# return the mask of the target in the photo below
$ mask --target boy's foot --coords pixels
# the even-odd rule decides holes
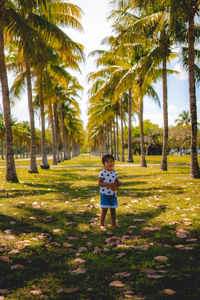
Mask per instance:
[[[104,230],[105,232],[106,228],[104,226],[100,226],[100,230]]]

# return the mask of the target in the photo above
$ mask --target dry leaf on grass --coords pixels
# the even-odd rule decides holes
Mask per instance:
[[[131,276],[131,273],[125,272],[121,272],[119,273],[115,273],[114,276],[122,278]]]
[[[34,296],[39,296],[43,294],[43,291],[41,290],[33,290],[29,292]]]
[[[26,268],[24,266],[20,264],[15,264],[17,265],[13,265],[11,268],[11,270],[22,270]]]
[[[78,240],[78,237],[71,236],[67,236],[67,239],[70,240]]]
[[[113,281],[109,283],[109,286],[118,287],[125,287],[125,284],[123,282],[119,281]]]
[[[159,279],[163,277],[162,275],[154,274],[147,274],[147,276],[146,274],[147,278],[152,279]]]
[[[85,263],[87,261],[81,258],[77,258],[73,261],[76,263]]]
[[[11,292],[7,289],[0,289],[0,294],[9,294]]]
[[[135,222],[146,222],[146,219],[142,218],[144,219],[140,218],[136,218],[132,220]]]
[[[64,288],[66,289],[60,289],[55,292],[58,294],[65,293],[69,293],[69,294],[74,292],[80,289],[78,288],[66,288],[68,289]]]
[[[122,252],[123,253],[118,253],[116,257],[117,258],[119,259],[120,258],[126,255],[126,253]]]
[[[69,226],[75,223],[73,222],[67,222],[66,221],[65,226]]]
[[[169,295],[173,295],[177,293],[173,290],[171,289],[170,289],[165,289],[164,288],[163,293]]]
[[[79,253],[87,252],[88,251],[86,247],[80,247],[78,250]]]
[[[125,287],[125,285],[120,281],[112,281],[114,282],[110,282],[109,285],[109,286],[114,287]]]
[[[63,247],[69,248],[73,247],[73,245],[69,243],[63,243]]]
[[[154,257],[155,260],[161,262],[169,261],[167,260],[169,259],[165,256],[158,256]]]
[[[188,222],[184,222],[183,225],[184,226],[188,226],[192,225],[192,222],[186,221]]]
[[[86,272],[86,270],[81,268],[79,268],[77,269],[72,271],[72,274],[78,275],[81,274],[85,274]]]
[[[7,253],[10,255],[14,254],[18,254],[20,251],[16,249],[12,250]]]
[[[57,233],[62,232],[62,229],[55,229],[54,228],[53,233]]]
[[[9,257],[5,256],[0,256],[0,261],[6,262],[10,263],[12,261]]]

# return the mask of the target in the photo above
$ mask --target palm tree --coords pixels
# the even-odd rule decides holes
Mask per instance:
[[[178,125],[182,126],[189,125],[191,121],[190,119],[190,115],[189,111],[182,111],[184,112],[180,113],[178,117],[175,121],[177,124]]]
[[[5,63],[4,42],[4,25],[3,18],[6,11],[6,6],[5,8],[6,3],[3,3],[0,8],[1,17],[0,22],[0,77],[2,89],[3,110],[4,114],[5,125],[6,135],[6,181],[13,182],[18,182],[15,165],[14,159],[13,146],[13,137],[12,133],[11,120],[10,101],[9,96],[8,81],[6,67]]]
[[[195,39],[195,18],[199,13],[200,9],[200,5],[199,1],[193,0],[185,0],[181,1],[180,5],[174,0],[170,2],[172,14],[172,20],[175,24],[176,28],[177,29],[179,24],[181,24],[186,21],[188,25],[187,28],[187,32],[188,54],[188,60],[189,82],[189,95],[190,107],[191,129],[191,170],[190,170],[192,178],[200,178],[200,170],[198,162],[197,149],[197,108],[196,99],[195,76],[195,51],[194,47]],[[179,14],[175,13],[178,5]],[[177,35],[178,33],[176,29]]]

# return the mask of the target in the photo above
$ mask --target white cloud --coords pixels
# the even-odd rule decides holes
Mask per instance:
[[[179,72],[180,73],[173,76],[175,76],[180,80],[188,80],[188,72],[186,71],[185,70],[181,64],[177,63],[176,66],[175,64],[173,69]]]

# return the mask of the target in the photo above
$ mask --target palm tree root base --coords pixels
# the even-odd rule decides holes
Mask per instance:
[[[48,165],[40,165],[41,169],[49,169],[51,167]]]

